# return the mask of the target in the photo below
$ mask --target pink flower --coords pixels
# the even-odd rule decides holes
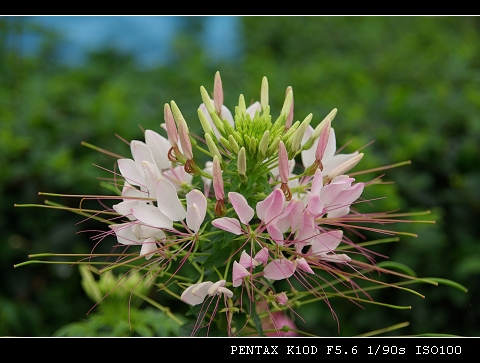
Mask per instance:
[[[290,331],[286,332],[282,331],[282,327],[286,326],[291,330],[296,330],[297,328],[293,321],[289,317],[285,316],[283,312],[278,311],[274,312],[270,315],[270,322],[264,324],[263,327],[264,330],[271,329],[272,327],[278,331],[274,332],[266,332],[265,335],[269,337],[274,337],[278,336],[283,337],[295,337],[299,334],[294,331]]]
[[[323,171],[324,175],[327,175],[338,166],[342,164],[352,158],[358,155],[358,151],[350,154],[335,154],[336,148],[336,141],[334,129],[330,127],[330,132],[328,136],[328,141],[325,147],[321,161],[323,167]],[[317,139],[311,148],[307,150],[302,151],[301,156],[304,167],[307,168],[312,165],[315,161],[317,156],[321,154],[316,155],[318,147],[319,139]],[[303,138],[303,143],[307,142],[311,136],[314,129],[310,126],[309,126]]]

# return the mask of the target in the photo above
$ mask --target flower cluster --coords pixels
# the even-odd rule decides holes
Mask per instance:
[[[396,215],[387,213],[361,213],[356,204],[363,201],[362,194],[368,183],[358,181],[348,173],[363,159],[364,153],[338,153],[335,132],[332,126],[337,110],[333,110],[314,128],[311,124],[313,114],[295,122],[293,90],[288,86],[283,106],[275,120],[270,113],[268,83],[264,76],[261,86],[260,100],[248,106],[242,94],[233,112],[223,104],[223,87],[219,72],[214,79],[213,100],[205,88],[201,87],[202,102],[198,108],[198,116],[203,131],[201,135],[194,134],[174,101],[164,105],[163,135],[150,129],[144,131],[145,140],[132,140],[130,144],[131,158],[119,158],[114,182],[119,191],[119,202],[110,208],[117,216],[105,220],[120,246],[130,249],[108,267],[129,266],[136,271],[145,271],[144,277],[191,308],[187,316],[194,314],[197,318],[188,327],[193,336],[205,327],[207,334],[215,329],[231,336],[254,334],[296,336],[297,328],[293,320],[302,319],[295,309],[305,303],[325,301],[338,296],[354,299],[336,285],[355,291],[357,301],[368,301],[369,295],[359,287],[355,280],[374,281],[367,274],[373,270],[386,272],[376,267],[371,252],[351,238],[362,229],[393,234],[393,232],[358,225],[394,223]]]
[[[125,181],[122,188],[123,201],[113,206],[114,210],[129,220],[122,223],[110,225],[120,244],[141,246],[140,255],[148,259],[156,255],[162,269],[167,270],[176,256],[182,256],[182,261],[171,278],[179,277],[185,264],[194,264],[198,273],[196,280],[186,286],[180,297],[183,302],[192,306],[203,305],[202,317],[210,316],[209,326],[217,309],[207,313],[211,299],[223,302],[229,334],[236,335],[249,326],[236,326],[232,323],[234,314],[256,314],[267,311],[267,316],[287,309],[294,291],[280,291],[274,282],[295,277],[308,292],[323,300],[320,285],[322,272],[338,273],[353,264],[349,254],[337,252],[340,245],[353,246],[339,226],[349,222],[353,206],[359,199],[366,185],[345,174],[361,161],[363,153],[336,154],[336,136],[331,124],[336,114],[335,108],[315,129],[310,125],[313,115],[309,114],[304,120],[294,122],[293,89],[288,87],[283,107],[277,119],[272,121],[268,99],[268,83],[265,77],[262,82],[260,101],[247,106],[241,94],[234,115],[223,103],[222,79],[217,71],[214,83],[213,99],[201,88],[202,103],[197,110],[203,133],[204,148],[194,138],[180,110],[173,101],[164,107],[166,138],[151,130],[145,130],[145,142],[135,140],[130,143],[132,159],[118,159],[118,168]],[[193,149],[203,152],[210,158],[202,169],[195,161]],[[199,176],[203,184],[202,192],[194,184],[194,176]],[[296,166],[296,156],[301,159],[302,165]]]

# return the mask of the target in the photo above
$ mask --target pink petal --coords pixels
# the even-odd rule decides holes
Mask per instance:
[[[193,175],[189,174],[190,173],[185,172],[184,167],[180,165],[176,166],[176,167],[165,170],[162,172],[162,176],[166,178],[168,180],[174,185],[177,190],[181,190],[182,188],[185,184],[190,186],[193,178]]]
[[[295,264],[291,261],[284,259],[276,259],[271,262],[265,267],[264,272],[264,277],[273,280],[280,280],[285,279],[290,277],[294,274],[295,270]]]
[[[310,243],[315,233],[315,224],[314,219],[310,212],[306,209],[303,213],[302,218],[302,225],[299,229],[296,236],[295,240],[299,243]]]
[[[279,331],[275,332],[264,333],[268,337],[296,337],[299,335],[297,332],[293,331],[284,332],[280,330],[283,326],[288,326],[291,330],[296,330],[297,328],[293,321],[289,317],[285,316],[283,312],[277,311],[271,314],[270,318],[272,322],[274,330],[275,329]]]
[[[351,260],[351,258],[345,254],[328,254],[326,255],[322,255],[321,259],[326,261],[338,263],[350,262]]]
[[[177,194],[176,189],[172,183],[167,180],[162,178],[157,180],[156,188],[157,198],[157,204],[159,209],[163,213],[173,221],[179,221],[185,219],[186,215],[185,209],[179,199]]]
[[[250,275],[250,272],[244,267],[240,264],[235,261],[234,261],[232,269],[232,277],[233,287],[237,287],[241,285],[243,282],[243,278]]]
[[[290,173],[288,160],[288,156],[286,148],[282,140],[279,144],[278,159],[278,164],[280,179],[283,183],[288,183],[289,173]]]
[[[319,168],[318,168],[315,173],[312,181],[311,188],[311,193],[315,195],[320,193],[321,189],[322,191],[323,183],[323,177],[322,170]]]
[[[280,216],[283,210],[283,206],[285,202],[285,196],[283,192],[279,189],[275,189],[275,190],[271,192],[269,196],[263,201],[259,202],[256,207],[257,215],[265,224],[267,224],[277,217]]]
[[[277,300],[278,304],[282,305],[286,305],[288,298],[285,292],[281,292],[281,293],[275,295],[275,299]]]
[[[254,259],[258,262],[263,264],[264,266],[267,263],[269,255],[269,250],[267,247],[263,247],[255,256]]]
[[[299,200],[295,198],[288,202],[287,207],[283,211],[281,215],[272,222],[283,234],[289,229],[293,232],[300,228],[303,216],[304,204]]]
[[[165,104],[164,108],[165,130],[166,128],[168,140],[171,146],[173,147],[177,146],[178,142],[178,134],[177,129],[171,109],[169,105]]]
[[[197,233],[199,230],[205,216],[206,215],[201,216],[200,210],[196,204],[191,204],[193,205],[188,206],[186,214],[186,222],[188,226],[193,232]]]
[[[220,162],[217,155],[215,155],[213,159],[212,171],[213,185],[216,199],[219,200],[223,200],[224,198],[224,188],[222,172],[220,164]]]
[[[228,194],[229,200],[237,214],[240,220],[244,224],[248,224],[254,215],[254,209],[249,206],[244,196],[238,193],[234,192],[229,192]]]
[[[323,158],[322,159],[322,164],[323,164],[333,157],[336,151],[336,138],[334,130],[331,126],[330,128],[330,132],[328,137],[328,141],[325,149]],[[327,175],[327,172],[323,174]]]
[[[271,223],[267,225],[267,230],[272,240],[275,241],[278,245],[283,246],[284,244],[284,238],[283,234],[277,227],[274,223]]]
[[[255,267],[260,264],[253,258],[244,250],[243,250],[240,257],[239,264],[245,268],[247,269],[251,267]]]
[[[316,160],[322,160],[323,157],[327,146],[327,142],[331,133],[330,130],[331,121],[329,120],[328,119],[322,130],[320,135],[318,144],[316,149],[315,156]]]
[[[346,175],[342,175],[333,179],[331,183],[327,185],[325,185],[321,191],[320,196],[323,202],[326,206],[330,205],[335,202],[335,200],[339,194],[349,188],[354,180]]]
[[[221,217],[223,218],[218,218],[212,221],[212,225],[213,225],[218,228],[234,234],[239,235],[243,233],[240,223],[240,221],[234,218],[226,217]]]
[[[316,235],[314,239],[311,244],[312,248],[311,250],[311,254],[323,254],[331,252],[336,249],[342,240],[343,234],[343,230],[334,230],[330,231]]]
[[[189,130],[185,120],[181,118],[177,120],[178,132],[178,133],[182,150],[185,156],[188,160],[192,160],[193,158],[193,152],[189,134]]]
[[[307,261],[306,262],[305,258],[301,258],[296,260],[297,267],[302,270],[306,272],[311,274],[315,274],[315,273],[311,268]]]
[[[325,207],[319,195],[309,194],[308,196],[308,200],[307,209],[314,217],[318,217],[320,215],[324,214],[324,211]]]
[[[327,210],[329,213],[336,210],[343,210],[341,213],[337,212],[337,217],[343,216],[349,213],[348,207],[359,198],[363,191],[364,187],[364,183],[358,183],[344,190],[340,190],[337,195],[333,198],[332,197],[335,191],[334,189],[331,194],[327,194],[331,191],[328,189],[326,193],[326,198],[329,202],[324,202],[327,207]],[[323,193],[320,194],[323,195]]]
[[[173,221],[164,214],[156,207],[152,205],[142,204],[138,204],[132,208],[132,214],[140,221],[152,227],[171,229],[173,226]]]
[[[207,201],[203,193],[195,189],[186,194],[187,209],[186,220],[187,224],[194,232],[198,232],[199,229],[204,220],[206,215],[207,205]]]
[[[289,213],[291,232],[294,233],[300,228],[303,222],[304,205],[303,204],[300,200],[296,199],[292,199],[289,204],[290,205],[286,208],[289,209]],[[288,208],[290,207],[291,209]]]

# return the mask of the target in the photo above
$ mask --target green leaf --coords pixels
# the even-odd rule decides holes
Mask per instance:
[[[416,277],[416,273],[410,268],[404,264],[392,261],[384,261],[379,263],[378,262],[377,266],[380,267],[387,269],[393,269],[398,270],[410,276]]]
[[[462,285],[454,281],[446,279],[433,277],[429,277],[427,278],[423,278],[423,280],[430,280],[438,283],[441,284],[453,287],[462,291],[466,293],[468,292],[468,289]]]

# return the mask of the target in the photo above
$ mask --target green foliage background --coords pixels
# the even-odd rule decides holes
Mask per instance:
[[[396,228],[420,234],[418,238],[403,237],[400,242],[378,248],[392,260],[406,264],[420,276],[433,276],[455,280],[470,289],[466,294],[445,286],[416,285],[425,298],[386,289],[374,295],[377,300],[413,306],[411,310],[397,310],[369,305],[362,308],[343,300],[331,301],[340,321],[340,333],[326,305],[313,304],[303,312],[306,323],[296,322],[305,330],[325,336],[353,336],[406,321],[411,325],[388,334],[401,335],[435,333],[480,336],[480,289],[480,187],[480,17],[242,17],[242,56],[231,62],[213,60],[199,45],[203,18],[187,17],[181,31],[173,41],[174,59],[167,64],[148,69],[137,66],[134,55],[107,48],[89,55],[86,64],[68,68],[57,61],[61,37],[40,27],[28,25],[19,19],[2,17],[0,21],[0,205],[0,336],[50,336],[69,323],[84,321],[93,304],[82,290],[78,268],[68,266],[38,265],[14,269],[12,265],[25,261],[28,254],[44,252],[69,253],[88,253],[95,245],[89,238],[102,226],[67,212],[34,208],[13,208],[14,203],[42,203],[45,198],[37,195],[38,191],[74,194],[105,194],[97,179],[111,175],[93,164],[113,170],[114,159],[79,145],[83,141],[129,157],[129,148],[113,134],[128,139],[142,139],[141,127],[158,130],[163,118],[163,104],[175,99],[190,126],[197,122],[196,109],[201,102],[199,86],[212,90],[214,72],[221,71],[225,94],[225,104],[232,108],[242,92],[246,100],[259,99],[260,83],[263,75],[269,78],[272,113],[280,110],[287,86],[294,87],[295,119],[301,120],[312,111],[314,126],[333,108],[339,108],[333,125],[340,145],[352,140],[345,150],[352,151],[374,140],[364,151],[363,167],[371,168],[411,159],[413,164],[387,171],[385,178],[396,183],[382,191],[387,198],[376,203],[376,208],[384,210],[432,210],[436,225],[404,225]],[[33,33],[42,38],[43,45],[34,56],[24,56],[19,47],[23,36]],[[171,334],[169,330],[150,327],[134,331],[116,328],[110,334],[128,335]],[[107,239],[96,250],[107,251],[117,241]],[[79,201],[61,197],[57,201],[76,208]],[[154,320],[152,310],[145,310],[151,325]],[[158,326],[164,326],[165,317],[158,317]]]

